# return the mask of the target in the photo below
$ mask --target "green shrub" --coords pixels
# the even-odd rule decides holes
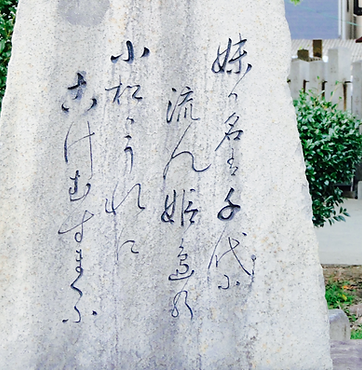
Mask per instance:
[[[16,11],[16,7],[19,0],[0,0],[0,107],[4,95],[6,84],[7,68],[11,53],[11,40],[15,19]]]
[[[359,133],[360,121],[348,111],[342,111],[338,109],[336,104],[327,101],[320,95],[301,91],[299,98],[294,103],[296,109],[298,128],[303,149],[306,166],[306,176],[308,180],[310,193],[312,198],[313,216],[313,222],[315,226],[323,226],[327,220],[331,224],[335,221],[345,221],[344,216],[348,216],[347,210],[338,205],[343,204],[342,192],[335,184],[351,183],[355,170],[355,166],[360,162],[362,155],[362,137]],[[336,210],[337,205],[340,209]]]
[[[347,305],[352,305],[356,297],[348,291],[349,286],[349,282],[345,282],[333,281],[331,278],[325,286],[325,296],[329,309],[345,309]]]
[[[351,339],[362,339],[362,329],[360,328],[361,329],[357,329],[351,330]]]

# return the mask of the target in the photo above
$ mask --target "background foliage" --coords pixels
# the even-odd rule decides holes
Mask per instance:
[[[15,19],[16,11],[16,7],[19,0],[0,0],[0,107],[1,105],[5,90],[7,71],[7,66],[10,58],[11,52],[11,40]]]
[[[347,306],[354,303],[355,297],[349,289],[351,283],[347,282],[342,282],[331,279],[325,284],[325,296],[329,309],[342,309],[348,312]]]
[[[313,203],[313,222],[315,226],[323,226],[327,220],[331,224],[335,221],[345,220],[343,216],[349,216],[345,208],[341,207],[336,211],[336,207],[343,203],[342,192],[335,184],[351,183],[355,170],[355,166],[361,161],[362,153],[362,137],[359,133],[360,122],[350,112],[337,109],[337,105],[327,101],[322,96],[301,91],[299,98],[295,103],[298,127],[303,149],[306,166],[306,175],[309,182],[309,188]]]

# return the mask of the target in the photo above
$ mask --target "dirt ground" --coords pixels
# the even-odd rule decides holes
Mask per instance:
[[[348,282],[348,285],[353,293],[356,297],[354,304],[362,303],[362,266],[358,265],[357,266],[349,265],[348,266],[344,265],[322,265],[325,282],[326,282],[330,279],[337,281],[344,282],[342,283]]]
[[[362,266],[358,265],[322,265],[325,282],[326,283],[331,280],[336,281],[343,283],[348,290],[350,294],[355,296],[354,302],[350,305],[346,304],[343,308],[350,320],[351,329],[361,330],[362,326],[362,317],[358,316],[351,315],[351,312],[349,310],[353,306],[362,304]]]

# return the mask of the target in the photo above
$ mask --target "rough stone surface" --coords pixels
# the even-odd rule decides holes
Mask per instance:
[[[291,41],[284,15],[284,0],[156,1],[101,0],[86,1],[20,1],[8,82],[1,119],[0,180],[1,345],[0,367],[6,369],[205,369],[314,370],[331,369],[327,308],[324,299],[322,272],[318,260],[316,239],[311,221],[311,206],[292,103],[287,82]]]
[[[349,320],[347,316],[343,310],[339,309],[331,309],[333,310],[329,310],[330,332],[330,339],[340,341],[349,340],[351,335]]]

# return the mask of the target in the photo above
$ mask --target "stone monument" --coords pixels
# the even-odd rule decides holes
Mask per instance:
[[[158,1],[104,0],[20,0],[1,120],[0,181],[1,344],[0,367],[4,369],[239,369],[331,370],[327,309],[323,294],[323,280],[311,218],[311,204],[292,103],[287,83],[291,43],[282,0]]]

